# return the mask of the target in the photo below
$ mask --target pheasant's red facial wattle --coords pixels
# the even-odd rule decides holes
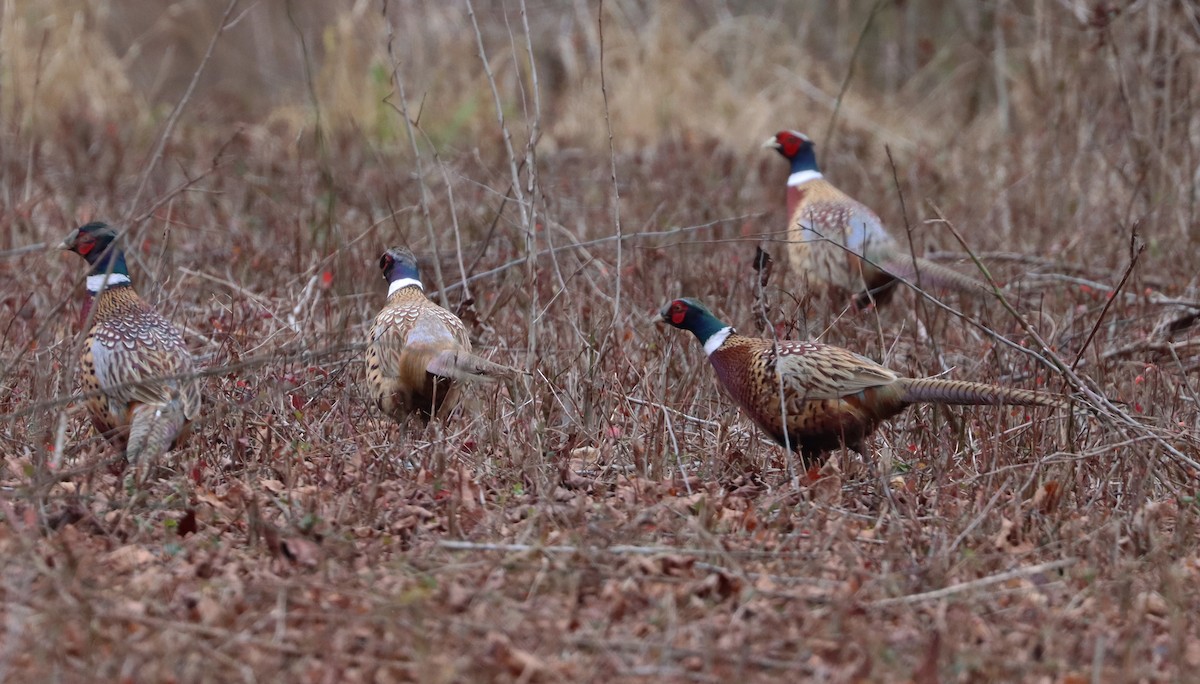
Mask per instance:
[[[681,326],[686,318],[687,311],[687,307],[684,303],[677,301],[672,303],[669,313],[672,324],[677,326]]]
[[[82,256],[86,256],[95,248],[95,240],[89,235],[84,234],[80,235],[76,243],[75,250]]]
[[[799,153],[803,141],[799,138],[789,133],[780,134],[778,139],[781,145],[782,151],[786,157],[791,158],[795,156]]]

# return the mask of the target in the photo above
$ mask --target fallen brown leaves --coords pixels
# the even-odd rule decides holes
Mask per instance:
[[[599,681],[614,677],[658,679],[811,677],[836,679],[885,678],[891,666],[909,667],[913,681],[934,681],[945,664],[990,676],[1021,679],[1082,657],[1079,640],[1063,634],[1095,635],[1096,648],[1127,649],[1121,635],[1136,635],[1145,645],[1148,671],[1170,672],[1173,648],[1190,662],[1200,658],[1200,642],[1179,637],[1200,572],[1200,555],[1164,564],[1157,577],[1133,569],[1142,564],[1124,530],[1075,525],[1069,515],[1055,524],[1080,532],[1049,546],[1037,499],[1028,501],[1032,517],[1005,518],[972,536],[954,563],[930,562],[931,548],[901,550],[891,540],[923,532],[904,513],[875,497],[879,512],[868,518],[826,498],[820,487],[652,481],[620,474],[588,478],[591,491],[557,489],[548,499],[496,490],[496,482],[454,470],[440,480],[420,473],[388,483],[376,496],[401,501],[367,527],[341,524],[327,501],[294,492],[320,523],[283,515],[288,488],[272,478],[186,494],[193,507],[182,511],[170,505],[177,482],[159,479],[146,494],[156,505],[121,510],[100,496],[74,521],[46,534],[37,527],[5,526],[0,551],[7,560],[5,609],[20,634],[41,635],[9,658],[10,668],[37,671],[42,663],[73,671],[84,662],[99,663],[98,678],[235,677],[241,672],[287,671],[289,677],[384,681]],[[1173,507],[1154,502],[1137,515],[1136,533],[1152,548],[1172,535]],[[116,650],[125,655],[108,666],[95,656]],[[118,486],[119,479],[106,475],[96,490]],[[183,533],[178,522],[191,517],[196,529]],[[448,535],[453,524],[464,530],[460,542]]]

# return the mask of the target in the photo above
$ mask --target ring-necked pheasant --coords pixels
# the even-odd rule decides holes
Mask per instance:
[[[897,276],[912,282],[916,281],[919,269],[921,284],[967,292],[990,293],[991,289],[986,284],[937,263],[918,257],[915,268],[911,254],[889,235],[878,215],[825,180],[817,164],[813,141],[801,133],[785,129],[769,139],[762,146],[773,148],[790,162],[790,173],[787,184],[787,210],[789,218],[787,251],[792,270],[808,279],[809,283],[846,292],[855,295],[855,304],[861,308],[873,301],[886,304],[895,290]]]
[[[161,456],[186,436],[188,422],[198,415],[201,405],[200,381],[190,376],[194,362],[178,330],[139,296],[131,285],[126,262],[113,227],[94,221],[74,230],[59,247],[80,254],[91,267],[86,281],[89,297],[84,319],[93,307],[92,323],[84,343],[80,367],[83,389],[88,394],[86,402],[95,429],[125,454],[130,463],[139,463]]]
[[[896,416],[913,403],[930,403],[968,405],[1039,405],[1061,407],[1069,405],[1064,399],[1047,393],[935,378],[906,378],[865,357],[839,347],[809,341],[774,341],[739,335],[695,299],[675,299],[660,310],[661,319],[669,325],[692,332],[699,339],[722,385],[751,419],[777,442],[801,454],[806,467],[817,464],[819,455],[843,445],[863,454],[863,442],[881,422]],[[786,422],[781,408],[781,398],[786,401]]]
[[[367,380],[372,397],[381,411],[402,424],[410,413],[416,412],[426,421],[434,415],[443,415],[453,409],[458,400],[460,381],[487,381],[516,371],[471,354],[472,346],[465,326],[456,315],[429,300],[424,293],[415,257],[405,248],[390,248],[380,257],[379,267],[390,288],[387,303],[377,316],[370,331],[366,353]]]

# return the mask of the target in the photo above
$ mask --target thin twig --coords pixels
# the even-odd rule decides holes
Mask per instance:
[[[722,549],[711,549],[659,546],[620,545],[604,546],[546,545],[507,543],[491,543],[444,539],[438,539],[437,545],[448,550],[459,551],[495,551],[511,553],[524,553],[533,552],[559,554],[604,553],[615,555],[649,556],[658,555],[678,555],[704,557],[722,557],[733,556],[753,558],[779,558],[781,554],[763,551],[733,551]]]
[[[1103,307],[1071,366],[1071,370],[1075,370],[1086,351],[1090,345],[1116,299],[1116,294],[1122,291],[1145,248],[1145,244],[1138,239],[1136,226],[1130,235],[1130,249],[1131,253],[1129,263],[1116,287],[1107,298]]]
[[[612,212],[617,240],[616,246],[615,285],[613,300],[613,324],[616,325],[619,320],[622,289],[622,274],[623,266],[622,229],[620,207],[620,194],[618,184],[613,130],[611,122],[606,79],[605,62],[604,24],[603,19],[605,6],[603,0],[598,3],[597,20],[599,39],[599,68],[600,82],[609,151]]]
[[[667,413],[677,415],[691,422],[711,427],[720,427],[720,423],[693,416],[687,413],[667,406],[659,402],[638,399],[638,398],[626,395],[625,400],[635,404],[659,409]]]
[[[941,599],[995,584],[1026,576],[1059,570],[1075,564],[1077,560],[1073,558],[1068,558],[1019,568],[970,581],[960,583],[936,590],[915,594],[878,600],[866,604],[872,607],[882,607],[894,605],[903,605]]]
[[[824,147],[829,144],[833,134],[845,93],[847,92],[853,76],[855,63],[863,45],[867,34],[877,13],[884,4],[884,0],[876,0],[859,34],[848,64],[846,75],[842,82],[839,92],[835,99],[834,106],[825,135],[821,142]]]
[[[562,252],[586,248],[592,246],[609,242],[660,237],[672,237],[686,234],[700,230],[717,227],[727,222],[742,220],[762,215],[755,214],[718,219],[711,222],[663,231],[653,231],[633,233],[621,235],[610,235],[582,242],[578,242],[542,250],[532,255],[536,258],[555,255]],[[469,283],[497,275],[517,266],[527,263],[527,257],[522,257],[502,264],[492,269],[473,275],[465,280]],[[457,283],[446,287],[447,291],[453,291],[462,285]]]
[[[23,255],[28,253],[46,250],[52,247],[46,243],[35,243],[26,246],[0,251],[0,258],[9,258]]]
[[[35,78],[31,95],[29,122],[38,122],[38,108],[40,87],[42,82],[43,70],[43,59],[50,32],[50,28],[44,28],[37,54],[35,65]],[[32,192],[33,173],[34,159],[36,155],[37,146],[39,142],[37,132],[31,124],[28,132],[29,146],[26,168],[24,190],[22,194],[22,202],[28,202]]]
[[[1107,350],[1099,356],[1102,360],[1106,360],[1136,355],[1152,353],[1165,354],[1175,354],[1176,350],[1200,347],[1200,338],[1176,342],[1166,341],[1157,342],[1148,340],[1139,341],[1125,346]]]

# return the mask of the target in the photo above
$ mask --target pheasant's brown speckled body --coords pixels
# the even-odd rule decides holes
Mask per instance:
[[[437,376],[427,371],[426,363],[443,350],[460,350],[469,354],[472,348],[468,333],[460,320],[450,312],[428,300],[420,288],[414,285],[394,292],[376,318],[369,335],[366,357],[369,385],[376,404],[382,412],[398,421],[403,421],[410,412],[416,411],[427,418],[457,404],[459,389],[451,378]],[[413,364],[410,359],[419,358],[426,360],[425,364]]]
[[[426,298],[419,279],[415,260],[407,250],[392,248],[381,257],[380,267],[393,289],[384,308],[379,312],[369,333],[366,355],[367,383],[372,397],[381,411],[398,422],[404,422],[413,411],[425,419],[448,412],[457,404],[461,381],[488,380],[494,375],[510,373],[511,369],[473,355],[469,335],[461,320],[452,313]]]
[[[186,436],[187,423],[199,415],[201,395],[198,379],[190,376],[193,370],[192,358],[179,331],[139,296],[128,281],[123,255],[112,243],[116,233],[103,224],[89,224],[76,231],[64,241],[63,247],[79,253],[93,265],[93,273],[89,280],[89,290],[97,277],[110,283],[89,294],[92,324],[85,339],[81,359],[81,382],[93,426],[132,461],[157,458]]]
[[[789,218],[787,252],[792,271],[818,289],[830,289],[857,294],[857,304],[864,305],[872,299],[883,304],[891,297],[898,277],[914,282],[919,279],[922,284],[976,293],[991,292],[986,284],[946,267],[919,257],[915,259],[888,233],[878,215],[828,182],[819,171],[812,142],[805,135],[792,131],[782,131],[765,143],[791,161],[792,171],[787,188],[787,208]]]
[[[815,454],[838,448],[843,443],[856,450],[861,450],[861,440],[875,429],[880,422],[901,412],[906,406],[899,394],[895,374],[867,359],[844,349],[806,342],[783,342],[776,346],[769,341],[731,334],[722,347],[710,355],[710,361],[724,387],[750,418],[775,440],[805,454]],[[783,413],[780,409],[781,398],[786,401],[786,430]]]
[[[861,452],[864,440],[884,421],[896,415],[913,403],[933,403],[979,405],[1029,405],[1066,406],[1064,399],[1046,393],[967,382],[929,378],[905,378],[869,359],[839,347],[812,342],[790,341],[779,342],[743,336],[722,323],[695,300],[681,298],[664,307],[660,316],[669,324],[692,331],[705,345],[712,365],[722,385],[746,414],[777,442],[803,454],[806,462],[843,445]]]
[[[886,232],[878,216],[862,204],[850,198],[822,178],[801,185],[788,187],[789,222],[787,251],[792,270],[808,281],[805,285],[830,287],[841,291],[853,293],[872,291],[877,302],[887,302],[893,291],[894,278],[879,267],[899,247]]]

